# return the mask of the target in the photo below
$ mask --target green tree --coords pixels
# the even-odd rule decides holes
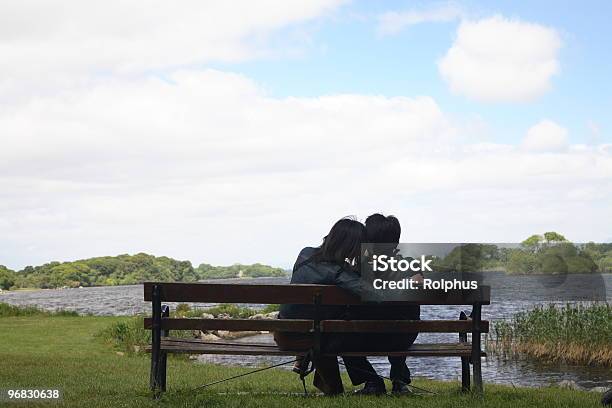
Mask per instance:
[[[14,286],[17,278],[16,273],[2,265],[0,265],[0,289],[7,290]]]
[[[556,232],[545,232],[544,234],[544,238],[547,244],[563,242],[567,242],[567,239],[562,235]]]
[[[484,261],[489,259],[497,254],[495,245],[469,243],[467,244],[463,244],[454,248],[441,260],[437,260],[433,263],[440,271],[473,272],[477,272],[482,270],[484,265]]]
[[[598,268],[600,272],[604,273],[608,273],[612,272],[612,251],[609,252],[609,253],[598,260]]]
[[[540,263],[539,268],[539,272],[549,274],[564,274],[568,272],[568,265],[560,255],[552,253],[548,254],[544,254],[540,257],[539,261]]]
[[[544,239],[541,235],[535,234],[521,242],[521,246],[525,249],[530,251],[531,252],[537,252],[540,246]]]
[[[538,260],[536,255],[530,250],[516,249],[511,251],[509,256],[507,268],[507,272],[514,274],[532,274],[537,272],[538,266]]]

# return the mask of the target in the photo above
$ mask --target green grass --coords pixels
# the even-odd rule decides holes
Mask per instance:
[[[32,306],[16,306],[4,303],[0,303],[0,317],[30,316],[78,316],[78,312],[72,311],[60,310],[51,312],[43,310],[39,308]]]
[[[522,407],[579,408],[598,407],[599,394],[553,388],[530,389],[490,385],[485,384],[485,398],[459,393],[459,383],[416,380],[414,384],[437,392],[435,396],[393,397],[301,397],[301,383],[294,374],[285,370],[276,369],[246,377],[197,392],[189,391],[201,384],[248,371],[248,369],[195,364],[184,359],[169,358],[168,367],[168,391],[159,402],[152,401],[148,390],[149,360],[145,356],[130,354],[117,355],[117,350],[96,335],[117,323],[130,321],[125,317],[61,316],[36,315],[0,318],[0,388],[61,388],[65,397],[59,404],[41,403],[16,403],[7,406],[113,407],[281,407],[285,408],[320,407],[372,408],[381,407],[446,407],[450,408],[497,407],[518,408]]]
[[[529,311],[518,313],[509,321],[495,322],[492,336],[491,351],[502,353],[509,353],[528,356],[534,358],[580,364],[590,364],[612,367],[612,305],[605,303],[586,305],[574,305],[568,304],[561,308],[551,305],[537,307]]]

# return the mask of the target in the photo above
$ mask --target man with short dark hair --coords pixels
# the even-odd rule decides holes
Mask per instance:
[[[373,351],[385,351],[404,350],[410,347],[414,342],[418,333],[365,333],[352,336],[351,347],[358,349],[367,349]],[[400,239],[401,227],[398,219],[393,216],[386,216],[377,213],[369,216],[365,223],[368,243],[377,244],[390,244],[389,249],[395,250]],[[366,306],[350,307],[349,318],[357,320],[420,320],[420,308],[417,304],[390,308],[389,307]],[[411,383],[410,372],[407,366],[405,356],[388,356],[391,367],[390,375],[392,382],[392,392],[396,394],[409,393],[407,385]],[[368,394],[379,394],[385,392],[384,381],[380,380],[368,380],[362,392]],[[355,372],[363,371],[361,367],[347,367],[349,375],[359,375]]]
[[[376,212],[368,217],[365,222],[367,239],[368,243],[381,244],[399,244],[401,232],[401,226],[398,219],[394,216],[385,216]]]

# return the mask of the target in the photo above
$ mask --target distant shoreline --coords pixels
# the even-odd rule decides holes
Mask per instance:
[[[113,287],[134,286],[143,285],[143,283],[137,283],[133,284],[105,285],[98,285],[75,287],[42,288],[18,288],[7,290],[1,290],[0,295],[5,293],[28,292],[40,291],[53,290],[66,290],[92,288],[109,287]],[[247,277],[218,278],[210,278],[199,280],[195,283],[205,283],[213,281],[221,281],[254,280],[276,278],[287,278],[291,276],[289,274],[285,276],[269,276]]]
[[[137,283],[133,284],[105,285],[97,285],[77,287],[40,288],[31,287],[25,288],[18,288],[7,290],[1,290],[0,295],[8,293],[23,292],[29,292],[49,290],[59,290],[76,289],[91,288],[110,287],[133,286],[141,285],[144,283]],[[290,278],[291,274],[289,273],[285,276],[269,276],[247,277],[217,278],[210,278],[198,280],[197,283],[204,283],[218,281],[229,281],[254,280],[276,278]],[[504,270],[487,270],[476,273],[503,273],[508,276],[524,277],[531,276],[555,276],[555,274],[547,273],[522,274],[518,273],[509,273]],[[612,271],[600,272],[589,274],[590,275],[612,275]],[[568,273],[565,275],[578,275],[574,274]]]
[[[10,293],[19,292],[30,292],[43,290],[47,290],[48,289],[38,288],[15,288],[17,289],[4,290],[0,290],[0,295],[4,294],[2,293],[7,293],[12,292]]]

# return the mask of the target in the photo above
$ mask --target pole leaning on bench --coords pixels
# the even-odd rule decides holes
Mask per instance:
[[[157,397],[158,392],[162,390],[161,371],[161,319],[162,315],[161,306],[161,294],[159,285],[154,285],[152,293],[152,337],[151,360],[150,388],[154,393],[154,397]],[[163,382],[165,384],[165,378]]]
[[[462,392],[470,392],[470,359],[467,357],[461,357],[462,373]],[[467,343],[467,333],[459,333],[459,341],[463,343]],[[462,311],[459,318],[461,320],[468,320],[468,314],[466,312]],[[469,316],[471,316],[470,312]]]
[[[158,379],[158,383],[160,386],[161,391],[166,392],[166,382],[167,360],[167,352],[163,350],[160,350],[158,372],[159,372]],[[169,317],[169,306],[165,305],[161,305],[161,319]],[[167,337],[169,334],[169,330],[160,329],[160,333],[162,337]]]

